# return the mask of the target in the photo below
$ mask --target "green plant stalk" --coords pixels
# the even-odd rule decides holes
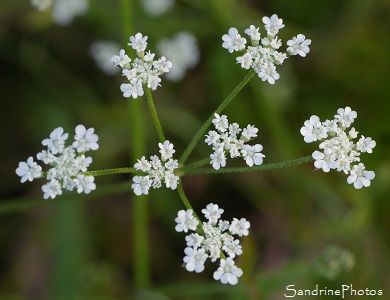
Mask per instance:
[[[144,88],[146,92],[146,95],[149,107],[153,120],[159,139],[162,144],[165,140],[165,137],[160,123],[156,109],[154,103],[150,88],[144,85]]]
[[[117,174],[134,173],[138,171],[134,168],[116,168],[112,169],[108,169],[89,171],[82,173],[87,176],[89,175],[94,176],[100,176]]]
[[[255,72],[252,68],[245,77],[235,88],[223,101],[215,111],[211,115],[198,131],[193,138],[188,146],[183,153],[179,160],[179,164],[183,165],[186,161],[196,145],[205,132],[212,122],[215,113],[219,114],[219,113],[223,111],[226,107],[236,96],[242,89],[250,80],[254,76]]]
[[[306,163],[315,160],[310,156],[300,158],[296,159],[282,162],[266,164],[258,166],[248,167],[234,168],[236,167],[230,168],[221,168],[217,170],[211,168],[205,169],[206,168],[198,169],[184,169],[186,168],[181,169],[182,175],[192,175],[209,174],[232,173],[249,172],[262,171],[282,168],[294,166]]]
[[[133,196],[131,210],[133,222],[132,227],[133,249],[133,257],[134,287],[138,290],[146,288],[150,285],[151,276],[149,244],[148,207],[147,197],[144,195],[136,197]],[[146,136],[144,131],[145,125],[142,116],[142,101],[129,101],[130,133],[130,137],[132,148],[130,155],[132,163],[145,154],[146,143]],[[133,16],[131,13],[134,9],[134,1],[130,0],[120,0],[122,16],[122,24],[124,37],[124,41],[127,42],[133,30],[132,27]]]

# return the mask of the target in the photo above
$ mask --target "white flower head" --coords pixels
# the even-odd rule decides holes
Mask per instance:
[[[139,31],[135,36],[131,36],[130,39],[130,43],[128,43],[128,45],[138,52],[142,52],[146,50],[148,36],[143,36]]]
[[[40,178],[42,175],[42,167],[37,164],[37,163],[33,161],[33,157],[29,157],[26,162],[20,162],[18,167],[16,170],[16,174],[21,177],[21,183],[23,183],[27,181],[27,180],[31,182],[32,181],[36,178]]]
[[[352,184],[353,183],[355,188],[357,189],[361,189],[363,187],[369,187],[371,183],[370,181],[374,179],[376,174],[372,171],[366,171],[363,163],[359,163],[358,165],[354,165],[350,172],[350,176],[347,179],[348,184]]]
[[[161,155],[162,160],[165,161],[171,158],[172,158],[173,154],[176,152],[174,148],[174,145],[167,140],[163,142],[165,143],[159,143],[158,145],[160,149],[159,151]]]
[[[300,55],[301,57],[305,57],[308,52],[310,51],[309,46],[311,44],[311,40],[304,37],[306,36],[302,34],[298,34],[297,36],[292,38],[292,40],[287,41],[288,49],[287,47],[287,52],[291,55]]]
[[[202,213],[204,214],[206,219],[208,219],[211,224],[216,224],[224,211],[224,210],[219,208],[217,204],[215,204],[211,203],[207,205],[205,209],[202,209]]]
[[[85,194],[89,194],[91,191],[96,189],[96,185],[94,182],[94,176],[87,176],[83,174],[78,174],[76,179],[75,177],[74,182],[77,189],[78,194],[84,192]]]
[[[73,146],[79,153],[83,153],[90,150],[96,150],[100,147],[99,146],[97,142],[98,141],[98,137],[94,132],[94,128],[90,128],[88,129],[83,125],[77,125],[75,129],[75,137],[74,135],[75,142],[73,142]]]
[[[237,218],[234,218],[230,225],[229,230],[232,234],[236,234],[240,236],[247,236],[249,233],[250,223],[245,218],[241,218],[239,221]]]
[[[215,280],[219,280],[222,282],[221,283],[225,284],[230,283],[228,284],[234,285],[238,283],[238,278],[242,276],[243,272],[241,269],[236,266],[232,258],[228,257],[227,259],[221,259],[220,263],[220,267],[214,272],[213,276]]]
[[[61,195],[62,194],[61,185],[59,181],[55,179],[54,179],[42,186],[42,190],[44,193],[44,199],[52,198],[53,200],[57,195]]]
[[[306,143],[310,143],[314,141],[321,140],[327,137],[327,133],[326,129],[322,124],[320,121],[319,117],[315,115],[314,115],[310,117],[310,119],[305,121],[303,126],[300,131],[303,136]]]
[[[50,138],[42,140],[42,145],[47,146],[48,148],[53,154],[62,153],[65,147],[65,142],[68,137],[68,133],[64,133],[63,127],[59,127],[54,130],[50,133]]]
[[[266,157],[261,152],[263,148],[262,144],[257,144],[252,146],[250,145],[244,145],[241,151],[244,159],[246,163],[250,168],[254,165],[261,165],[263,162],[263,157]]]
[[[264,81],[268,81],[268,83],[273,84],[280,78],[280,75],[277,73],[275,65],[271,63],[268,63],[263,66],[258,73],[259,78],[261,78],[263,82]]]
[[[208,256],[205,252],[205,248],[199,248],[186,247],[184,251],[186,255],[183,260],[186,265],[186,267],[187,271],[191,272],[195,271],[197,273],[201,273],[204,269],[204,264]]]
[[[245,30],[244,32],[250,37],[252,41],[259,41],[260,39],[260,37],[259,28],[257,28],[253,25],[250,25],[250,27],[246,29]]]
[[[262,20],[264,24],[265,29],[267,30],[267,34],[271,36],[275,36],[278,32],[278,31],[286,25],[283,24],[283,20],[279,18],[278,17],[276,14],[274,14],[270,17],[272,18],[267,17],[263,17]]]
[[[350,107],[345,107],[345,109],[341,108],[340,107],[337,111],[337,114],[334,116],[340,124],[344,127],[348,128],[354,121],[354,120],[357,116],[357,112],[352,110]]]
[[[223,148],[218,148],[214,153],[210,154],[210,158],[211,158],[210,164],[212,164],[212,167],[216,170],[220,169],[220,167],[225,167],[226,165],[226,159],[225,154]]]
[[[148,195],[150,187],[151,187],[153,181],[148,177],[150,176],[134,176],[133,178],[133,182],[134,182],[131,187],[134,191],[134,193],[138,196],[143,194]]]
[[[131,63],[131,61],[130,57],[126,54],[124,49],[122,49],[119,51],[119,55],[113,55],[110,60],[115,66],[119,66],[119,67],[123,68],[127,65]]]
[[[177,218],[175,218],[175,222],[177,223],[175,230],[178,232],[188,232],[188,230],[196,230],[197,227],[199,223],[199,221],[194,217],[193,212],[191,209],[186,210],[188,211],[180,210],[178,214]]]
[[[245,38],[242,38],[237,29],[233,27],[229,29],[228,34],[224,34],[222,37],[223,42],[222,47],[226,49],[231,53],[234,51],[239,51],[244,49],[245,47],[246,42],[247,42]]]

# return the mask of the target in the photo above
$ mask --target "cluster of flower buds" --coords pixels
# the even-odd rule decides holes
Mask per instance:
[[[27,159],[27,162],[20,162],[19,166],[16,170],[16,174],[21,177],[21,182],[32,181],[37,178],[45,177],[49,182],[42,186],[42,190],[46,199],[50,198],[54,199],[57,195],[62,195],[62,188],[71,191],[75,188],[78,193],[89,193],[96,188],[93,176],[84,174],[92,162],[92,157],[85,157],[85,153],[90,150],[97,150],[99,147],[97,143],[98,137],[94,132],[94,128],[86,129],[84,125],[78,125],[75,130],[74,142],[69,146],[65,148],[65,142],[68,137],[68,133],[64,133],[63,128],[59,127],[52,131],[49,138],[43,140],[41,145],[47,146],[47,150],[43,150],[37,154],[37,159],[51,168],[46,172],[42,172],[42,167],[35,162],[32,156]]]
[[[192,209],[184,210],[180,210],[175,220],[177,224],[175,228],[177,232],[182,232],[195,231],[185,236],[187,246],[184,251],[186,255],[183,260],[187,271],[201,273],[204,269],[204,265],[208,257],[213,262],[220,260],[220,265],[213,275],[215,280],[219,280],[224,284],[228,283],[232,285],[237,284],[239,277],[243,275],[243,271],[235,265],[234,258],[242,254],[242,247],[239,240],[234,238],[233,234],[240,237],[249,235],[250,223],[244,218],[239,220],[234,218],[232,222],[220,220],[221,214],[225,211],[219,208],[217,204],[210,203],[202,211],[207,221],[201,223],[194,215]]]
[[[311,40],[306,38],[303,34],[299,34],[287,42],[287,48],[286,52],[282,52],[278,51],[282,44],[282,42],[277,35],[280,29],[284,27],[283,21],[275,14],[270,17],[263,17],[263,21],[267,36],[262,38],[258,28],[253,25],[246,29],[245,34],[249,35],[251,46],[246,47],[247,40],[239,34],[237,29],[233,27],[229,29],[228,34],[224,34],[222,37],[223,42],[222,47],[226,49],[231,53],[234,51],[246,51],[243,55],[236,58],[237,63],[241,64],[241,67],[245,69],[253,69],[263,81],[267,81],[272,84],[281,77],[276,70],[276,65],[281,65],[288,56],[297,55],[304,57],[310,51],[309,47]]]
[[[321,122],[318,116],[314,115],[310,117],[310,119],[305,121],[303,126],[300,131],[303,136],[306,143],[321,141],[319,147],[321,151],[314,151],[312,155],[315,160],[314,165],[316,168],[321,169],[325,172],[329,172],[331,168],[349,175],[347,179],[348,184],[353,184],[356,189],[370,186],[370,180],[374,179],[375,175],[374,171],[366,171],[364,164],[360,162],[360,153],[372,153],[372,149],[376,146],[376,142],[369,137],[361,136],[359,140],[355,143],[353,140],[357,138],[358,134],[354,127],[349,128],[358,114],[349,107],[338,109],[334,119]]]

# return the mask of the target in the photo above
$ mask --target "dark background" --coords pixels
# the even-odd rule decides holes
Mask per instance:
[[[343,283],[361,289],[383,290],[389,294],[390,242],[389,236],[390,128],[389,117],[390,5],[388,1],[335,0],[321,1],[241,1],[235,0],[197,1],[181,0],[163,16],[152,18],[145,14],[136,1],[132,3],[133,34],[139,31],[149,36],[149,48],[154,52],[157,40],[185,29],[193,32],[199,41],[201,61],[180,83],[172,83],[164,80],[153,96],[167,138],[174,143],[179,156],[201,124],[247,73],[235,61],[235,57],[221,47],[221,37],[234,25],[241,33],[253,23],[264,34],[261,18],[276,13],[287,25],[278,33],[283,42],[300,33],[313,40],[308,57],[292,57],[277,69],[282,77],[272,86],[255,77],[224,112],[231,122],[238,122],[242,127],[252,123],[260,129],[256,142],[264,145],[265,164],[311,155],[318,144],[305,144],[299,131],[304,121],[315,113],[323,120],[332,118],[338,108],[348,106],[359,113],[354,125],[361,135],[372,137],[377,143],[374,153],[361,155],[366,168],[377,173],[371,187],[358,190],[347,184],[345,173],[314,171],[312,163],[290,168],[256,173],[194,176],[183,178],[184,189],[197,212],[212,202],[225,209],[224,220],[245,217],[251,222],[250,236],[242,240],[244,253],[236,263],[245,271],[237,287],[224,286],[211,278],[217,264],[206,263],[206,271],[200,274],[190,273],[181,267],[185,243],[184,234],[175,232],[175,215],[183,207],[177,192],[169,190],[152,190],[148,199],[148,231],[150,274],[139,299],[282,299],[287,285],[293,284],[302,289],[314,289],[316,284],[329,289],[339,289]],[[53,23],[49,12],[38,12],[25,1],[0,1],[0,6],[1,130],[0,165],[0,299],[133,299],[138,284],[133,271],[134,261],[134,225],[138,221],[133,209],[134,197],[126,174],[96,178],[97,190],[87,198],[70,193],[52,200],[43,200],[40,180],[23,184],[15,173],[18,163],[42,150],[41,142],[55,128],[61,126],[72,136],[75,126],[80,123],[95,128],[101,149],[91,154],[94,161],[90,170],[130,166],[135,163],[130,158],[133,143],[128,101],[143,101],[148,156],[157,153],[157,139],[145,99],[124,99],[119,89],[121,76],[109,77],[97,69],[88,51],[91,43],[100,39],[111,40],[124,45],[120,1],[93,0],[87,13],[64,28]],[[353,270],[342,272],[333,278],[324,277],[318,266],[325,250],[336,245],[354,256]],[[189,162],[209,156],[210,149],[200,143]],[[228,166],[243,165],[237,160],[228,160]]]

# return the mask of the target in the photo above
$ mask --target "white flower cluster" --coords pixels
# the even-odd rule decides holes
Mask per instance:
[[[44,194],[44,199],[52,198],[53,199],[58,195],[62,195],[62,188],[71,191],[75,188],[79,194],[83,192],[87,194],[96,189],[93,176],[87,176],[81,173],[86,172],[92,161],[92,157],[86,157],[85,153],[90,150],[97,150],[99,147],[97,143],[98,137],[94,132],[93,128],[86,129],[84,125],[78,125],[75,130],[74,141],[71,146],[65,147],[65,142],[68,137],[68,133],[64,133],[63,128],[59,127],[52,131],[49,138],[43,140],[41,145],[47,146],[47,150],[43,150],[37,154],[37,159],[52,167],[46,172],[42,172],[42,167],[33,161],[33,157],[29,157],[27,162],[20,162],[19,166],[16,170],[16,174],[21,177],[21,182],[32,181],[37,178],[45,177],[49,182],[41,187]]]
[[[210,163],[215,170],[219,169],[226,166],[226,154],[229,153],[231,158],[238,157],[243,157],[247,165],[251,167],[254,165],[261,165],[265,156],[261,152],[263,148],[262,144],[250,145],[244,144],[252,139],[257,137],[258,130],[255,126],[249,125],[242,130],[237,123],[229,124],[228,120],[226,115],[219,116],[217,113],[215,117],[212,121],[217,131],[211,130],[206,136],[205,142],[209,145],[211,145],[214,152],[210,156],[211,160]],[[238,136],[241,132],[241,135],[238,139]]]
[[[318,116],[314,115],[310,117],[310,119],[305,121],[303,126],[300,131],[303,136],[306,143],[321,141],[319,147],[322,151],[314,151],[312,156],[315,160],[314,165],[316,168],[321,169],[325,172],[329,172],[332,168],[350,175],[347,179],[348,184],[353,184],[356,189],[370,186],[370,180],[374,179],[375,175],[374,171],[366,171],[364,163],[360,163],[360,153],[372,153],[372,149],[376,146],[376,142],[369,137],[362,136],[355,144],[353,140],[357,138],[358,134],[354,127],[349,128],[358,114],[349,107],[338,109],[334,119],[321,122]]]
[[[282,46],[282,42],[277,35],[280,29],[284,27],[283,21],[275,14],[270,17],[263,17],[262,21],[267,32],[267,36],[262,38],[260,34],[259,29],[252,25],[244,31],[250,37],[251,46],[246,47],[247,40],[239,34],[237,29],[233,27],[229,29],[228,34],[224,34],[222,37],[223,42],[222,47],[226,49],[231,53],[234,51],[242,51],[246,48],[246,51],[243,55],[236,58],[237,63],[241,64],[241,68],[248,69],[253,68],[254,70],[263,81],[267,81],[272,85],[280,77],[276,70],[275,65],[281,65],[288,56],[295,55],[299,55],[305,57],[310,50],[308,46],[311,44],[311,40],[305,38],[304,34],[299,34],[287,42],[287,52],[279,52],[278,49]]]
[[[127,98],[131,97],[136,98],[144,95],[144,86],[153,90],[156,90],[158,86],[160,86],[161,79],[159,76],[168,72],[172,66],[172,63],[163,56],[159,60],[154,60],[155,54],[149,51],[145,53],[147,46],[147,42],[148,36],[144,36],[138,32],[135,36],[131,36],[129,45],[136,51],[138,57],[133,60],[127,55],[123,49],[120,50],[119,55],[115,55],[111,57],[111,62],[122,69],[122,75],[127,78],[128,83],[121,84],[120,89],[123,93],[123,96]]]
[[[182,232],[195,231],[199,228],[198,232],[202,232],[202,235],[196,232],[188,234],[185,239],[187,246],[184,251],[186,255],[183,260],[187,271],[201,273],[204,269],[204,264],[208,257],[213,262],[219,259],[220,263],[219,268],[214,272],[213,276],[215,280],[219,280],[224,284],[228,283],[234,286],[238,281],[238,277],[242,276],[243,271],[235,265],[234,258],[242,254],[242,247],[239,240],[235,239],[233,235],[237,235],[240,237],[249,235],[250,223],[244,218],[239,220],[235,218],[230,222],[223,220],[219,220],[224,210],[219,208],[217,204],[209,203],[202,212],[208,221],[203,223],[199,226],[199,220],[193,214],[192,210],[180,210],[175,220],[177,224],[175,228],[176,232]]]
[[[185,74],[187,70],[196,66],[199,61],[199,56],[200,58],[198,43],[195,37],[192,33],[185,31],[181,31],[176,34],[172,39],[164,39],[159,42],[157,46],[158,52],[163,55],[167,57],[171,60],[173,64],[172,68],[168,74],[167,72],[166,78],[171,81],[175,82],[179,81],[184,78]]]
[[[173,144],[167,140],[158,144],[160,149],[161,159],[156,155],[150,157],[150,161],[146,160],[144,155],[141,159],[140,158],[134,166],[135,169],[149,174],[145,176],[134,176],[133,179],[132,189],[136,195],[148,194],[151,187],[155,189],[161,187],[163,181],[167,188],[171,188],[173,190],[177,188],[179,177],[174,174],[174,170],[178,168],[178,161],[171,158],[175,152]]]
[[[64,26],[70,24],[76,16],[80,16],[86,13],[88,9],[89,5],[89,0],[31,0],[30,2],[32,6],[36,8],[41,11],[45,10],[52,6],[52,14],[53,20],[56,24]]]
[[[175,0],[141,0],[141,6],[142,4],[144,10],[148,15],[152,17],[156,17],[162,15],[170,10],[175,4]]]

